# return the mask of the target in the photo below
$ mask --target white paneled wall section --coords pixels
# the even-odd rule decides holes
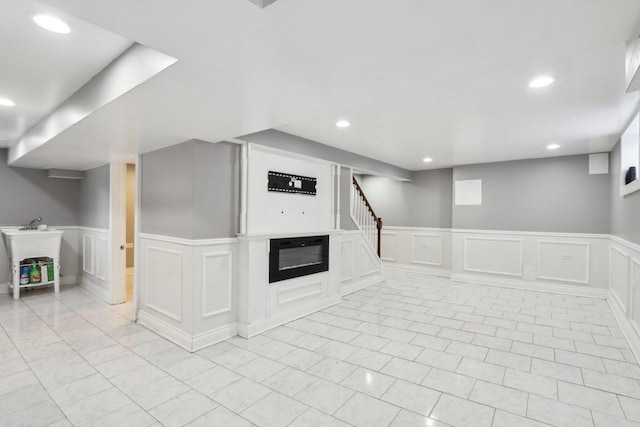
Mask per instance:
[[[381,273],[382,269],[382,264],[363,234],[359,231],[344,231],[340,237],[340,250],[339,263],[340,261],[339,291],[341,295],[347,294],[379,282],[385,279]]]
[[[111,294],[109,278],[109,274],[111,266],[109,245],[110,247],[111,235],[110,230],[85,227],[77,227],[80,241],[79,262],[80,267],[79,272],[78,283],[107,302],[111,302]]]
[[[609,251],[609,294],[608,301],[620,325],[625,336],[629,342],[637,360],[640,361],[640,246],[619,238],[612,236]]]
[[[449,276],[451,267],[451,233],[450,229],[434,228],[406,227],[394,227],[384,226],[381,236],[381,259],[390,266],[415,271],[425,272],[431,274]]]
[[[191,240],[146,234],[139,234],[139,267],[142,273],[138,291],[139,297],[138,321],[144,325],[191,351],[199,349],[237,334],[237,314],[238,296],[234,284],[237,280],[237,263],[238,239],[221,239]]]

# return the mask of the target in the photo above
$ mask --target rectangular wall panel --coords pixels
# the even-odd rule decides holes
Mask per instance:
[[[559,281],[585,284],[589,284],[590,256],[590,244],[577,242],[545,241],[538,241],[538,279]]]
[[[102,280],[107,280],[106,277],[109,265],[108,264],[108,240],[103,238],[96,238],[96,277]]]
[[[467,271],[513,276],[522,276],[523,243],[521,239],[494,238],[484,237],[464,237],[464,270]]]
[[[438,266],[442,266],[442,248],[443,240],[441,235],[431,234],[413,233],[411,241],[412,246],[411,251],[411,262],[414,263]]]
[[[148,307],[177,321],[182,321],[182,254],[181,252],[158,247],[147,246],[146,251],[146,288],[147,292],[146,299]]]
[[[633,258],[631,264],[631,284],[630,289],[631,293],[630,298],[631,303],[630,306],[631,311],[630,316],[635,327],[637,332],[640,334],[640,260]]]
[[[397,257],[396,253],[397,249],[397,241],[395,232],[381,232],[380,242],[381,246],[381,259],[384,261],[390,261],[395,262]]]
[[[609,250],[610,257],[609,280],[609,284],[610,288],[618,298],[621,305],[625,313],[627,313],[629,304],[629,294],[628,290],[629,286],[629,255],[625,252],[613,246]]]
[[[206,253],[202,255],[202,317],[205,318],[232,311],[233,275],[232,252],[225,251],[223,252]]]
[[[91,275],[95,275],[95,237],[88,235],[83,235],[83,272]]]
[[[353,253],[353,240],[343,240],[341,243],[341,263],[340,278],[342,282],[350,280],[353,278],[353,272],[354,268],[353,264],[354,260]]]

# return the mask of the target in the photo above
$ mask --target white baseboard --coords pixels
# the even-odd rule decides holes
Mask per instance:
[[[444,277],[448,278],[451,277],[451,271],[448,269],[436,267],[430,267],[423,265],[416,265],[400,264],[396,263],[384,262],[385,269],[414,272],[427,274],[435,276]]]
[[[596,288],[591,288],[574,285],[564,285],[534,281],[528,281],[517,279],[508,279],[491,276],[485,276],[455,273],[451,273],[451,281],[502,287],[543,292],[596,298],[605,299],[608,297],[608,289]]]
[[[111,300],[110,296],[109,291],[92,282],[84,276],[80,276],[79,283],[83,288],[97,296],[101,299],[111,305]]]
[[[151,314],[140,309],[138,312],[138,323],[146,327],[166,339],[173,342],[191,352],[192,351],[192,343],[193,337],[189,334],[170,324],[158,318]]]
[[[339,303],[341,300],[341,295],[335,295],[330,297],[293,311],[274,316],[249,324],[242,322],[238,322],[238,335],[244,338],[249,338],[284,324],[305,316]]]
[[[340,286],[340,294],[341,296],[350,294],[373,285],[383,282],[385,279],[383,275],[376,274],[375,276],[364,279],[350,285]]]
[[[193,352],[233,337],[238,335],[238,325],[236,322],[222,326],[213,330],[197,334],[193,336],[184,331],[149,313],[139,309],[138,316],[138,323],[156,333],[160,336],[170,341],[191,352]]]
[[[233,323],[222,326],[213,330],[194,335],[192,338],[192,351],[196,351],[238,335],[238,322],[233,322]]]
[[[607,301],[624,336],[629,344],[630,348],[638,363],[640,363],[640,331],[638,331],[624,313],[624,311],[617,296],[612,290]]]

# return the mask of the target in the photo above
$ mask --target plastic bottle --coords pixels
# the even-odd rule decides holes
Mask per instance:
[[[28,266],[22,266],[21,268],[20,285],[28,285],[30,280],[30,267]]]
[[[32,283],[39,283],[41,280],[40,272],[37,263],[34,261],[32,264],[29,278],[29,282]]]

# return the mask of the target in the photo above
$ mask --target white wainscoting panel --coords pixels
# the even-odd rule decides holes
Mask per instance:
[[[147,287],[146,288],[146,305],[153,310],[179,322],[182,322],[182,289],[183,283],[182,279],[183,261],[182,252],[154,246],[147,246],[145,255],[146,261],[146,267],[145,271]]]
[[[298,280],[293,279],[271,284],[271,288],[272,296],[271,300],[272,306],[271,312],[275,314],[283,310],[288,310],[291,306],[296,307],[300,304],[304,304],[322,298],[326,292],[328,274],[324,273],[320,273],[315,275]]]
[[[609,270],[609,285],[610,289],[619,300],[621,308],[626,315],[628,311],[629,301],[629,275],[630,271],[629,266],[629,253],[615,246],[611,246],[609,252],[609,259],[610,263]]]
[[[637,332],[640,336],[640,258],[632,258],[631,265],[631,276],[630,299],[630,311],[631,309],[630,317]]]
[[[412,233],[411,252],[411,263],[422,264],[441,267],[442,266],[443,236],[438,234]]]
[[[610,261],[610,285],[608,302],[635,357],[640,364],[640,245],[627,241],[616,236],[610,236],[610,247],[609,251]]]
[[[372,252],[370,245],[366,246],[368,243],[363,238],[360,243],[361,269],[361,276],[364,276],[380,272],[380,264],[376,254]]]
[[[340,255],[340,278],[341,282],[348,281],[353,278],[354,263],[353,244],[353,238],[343,238],[340,243],[341,248]]]
[[[342,295],[350,293],[370,285],[384,280],[382,273],[382,263],[365,238],[361,231],[347,231],[340,234],[341,260],[341,269],[345,271],[341,273],[341,278],[338,292]]]
[[[514,276],[520,277],[522,274],[523,252],[523,243],[522,239],[512,238],[476,237],[465,237],[463,253],[464,261],[464,270],[468,272],[477,272],[491,274]]]
[[[202,317],[205,318],[232,311],[233,289],[233,258],[231,250],[222,252],[211,252],[202,254]]]
[[[553,241],[538,241],[538,279],[584,284],[589,284],[590,260],[590,256],[591,244],[583,242]]]
[[[81,261],[82,269],[78,277],[78,283],[86,289],[97,295],[106,302],[111,303],[111,291],[109,278],[110,264],[110,230],[85,227],[77,227],[78,235],[81,242]]]
[[[397,245],[396,232],[382,231],[380,239],[381,251],[381,256],[380,258],[384,261],[388,261],[395,262],[396,260]]]
[[[95,262],[95,237],[91,235],[85,234],[83,237],[83,272],[90,275],[94,275]]]
[[[96,270],[96,277],[106,282],[107,278],[107,272],[110,267],[107,263],[108,263],[108,248],[109,244],[107,239],[103,237],[96,238],[96,256],[95,260]]]

